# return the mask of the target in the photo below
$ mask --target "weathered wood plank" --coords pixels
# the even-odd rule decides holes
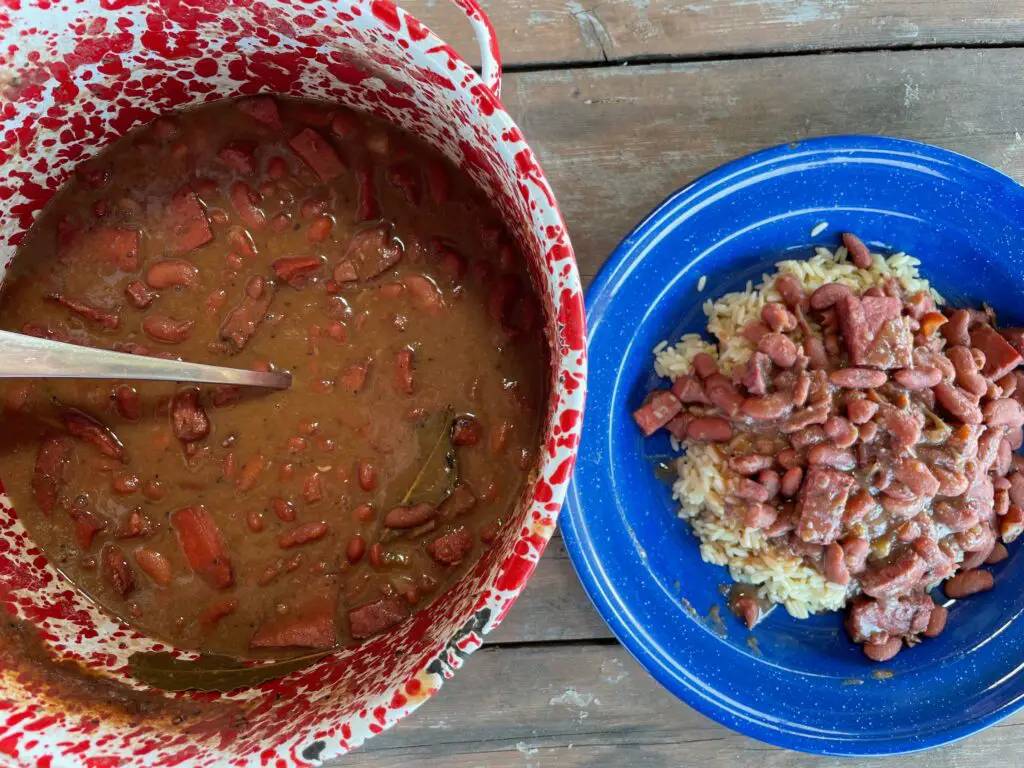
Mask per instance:
[[[506,79],[505,101],[533,146],[551,180],[569,228],[583,274],[589,279],[628,230],[669,193],[723,162],[762,147],[814,135],[842,133],[879,133],[923,140],[965,153],[1024,180],[1024,84],[1021,80],[1024,49],[977,50],[946,50],[858,53],[696,63],[520,73]]]
[[[612,637],[611,631],[596,612],[579,583],[560,536],[555,534],[524,591],[500,627],[485,639],[488,644],[506,643],[603,639]]]
[[[616,645],[559,646],[483,649],[469,660],[467,668],[445,685],[444,692],[390,732],[371,740],[360,750],[335,764],[348,767],[399,768],[413,764],[421,768],[518,768],[554,766],[561,768],[619,768],[627,764],[647,767],[696,766],[739,768],[848,768],[849,760],[812,757],[767,746],[726,730],[679,702],[652,680],[624,650]],[[899,758],[855,760],[858,768],[980,768],[984,766],[1015,764],[1005,758],[1024,749],[1024,717],[1019,716],[964,742],[920,755]]]
[[[496,26],[507,66],[533,66],[571,62],[619,61],[657,57],[699,57],[860,48],[1007,43],[1024,41],[1024,9],[1018,0],[794,0],[538,0],[486,0],[482,3]],[[403,0],[401,4],[427,23],[474,63],[479,59],[467,24],[447,0]]]

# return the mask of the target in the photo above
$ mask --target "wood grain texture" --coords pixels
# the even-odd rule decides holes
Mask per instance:
[[[762,147],[817,135],[847,133],[885,134],[922,140],[962,152],[1024,180],[1024,82],[1019,78],[1024,62],[1022,49],[950,50],[857,53],[628,67],[614,67],[515,74],[506,80],[505,102],[540,158],[565,216],[583,275],[588,282],[623,236],[649,211],[673,191],[721,163]]]
[[[865,53],[513,74],[506,79],[506,101],[544,163],[570,227],[583,273],[591,276],[631,225],[670,192],[718,164],[757,148],[805,136],[845,132],[883,133],[920,139],[964,152],[1024,180],[1024,49]],[[393,767],[415,764],[424,768],[507,768],[704,765],[713,768],[845,768],[850,762],[809,757],[770,748],[732,733],[697,714],[662,690],[616,644],[566,644],[483,648],[438,696],[407,720],[335,765]],[[490,641],[570,640],[608,634],[581,593],[559,541],[555,541],[510,617]],[[929,768],[973,768],[999,763],[1024,748],[1024,716],[1019,716],[963,743],[927,753]],[[882,761],[857,760],[858,768],[909,768],[923,764],[920,756]]]
[[[683,58],[883,47],[1009,43],[1024,41],[1024,6],[1017,0],[756,0],[482,0],[495,26],[507,66],[518,66],[634,60],[677,57]],[[400,4],[429,25],[473,63],[479,63],[476,47],[466,22],[447,0],[403,0]]]
[[[1024,717],[1018,716],[966,741],[921,755],[882,759],[840,759],[812,757],[774,748],[728,731],[678,701],[651,679],[621,647],[613,645],[556,646],[482,650],[470,658],[466,669],[446,684],[444,692],[389,732],[371,740],[361,750],[333,764],[352,768],[527,768],[619,768],[623,766],[733,768],[920,768],[978,768],[994,765],[1017,765],[1014,757],[1024,746]],[[864,684],[885,685],[883,680]]]

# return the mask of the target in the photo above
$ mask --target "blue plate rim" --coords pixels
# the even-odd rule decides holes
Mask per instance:
[[[663,687],[698,712],[735,731],[769,744],[810,754],[864,757],[909,754],[956,742],[985,729],[1024,708],[1024,699],[1003,705],[985,716],[951,727],[937,729],[920,738],[903,737],[865,742],[812,738],[786,731],[760,720],[739,717],[702,692],[699,680],[676,675],[643,641],[644,628],[632,618],[627,604],[616,596],[613,589],[601,576],[601,563],[586,532],[576,475],[571,481],[566,498],[566,510],[558,522],[569,557],[591,603],[627,651]],[[986,182],[1009,194],[1024,195],[1024,187],[1006,174],[967,155],[916,140],[865,134],[840,134],[797,140],[763,148],[714,168],[667,196],[621,240],[597,273],[585,296],[589,344],[614,294],[610,289],[665,217],[677,212],[688,199],[695,200],[726,180],[772,162],[792,162],[802,157],[842,156],[857,153],[900,154],[926,164],[950,167],[960,172],[984,177]],[[596,414],[593,398],[588,402],[587,429],[605,429],[609,416]]]

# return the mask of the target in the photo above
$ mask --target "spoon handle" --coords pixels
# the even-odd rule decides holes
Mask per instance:
[[[291,385],[291,373],[263,372],[162,359],[86,347],[0,330],[0,378],[69,378],[92,379],[126,379],[225,384],[285,389]]]

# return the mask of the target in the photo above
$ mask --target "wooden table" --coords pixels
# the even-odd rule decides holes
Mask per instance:
[[[484,0],[500,38],[506,66],[503,99],[543,163],[567,221],[585,283],[590,280],[622,236],[665,196],[701,173],[751,150],[807,136],[841,133],[875,133],[919,139],[962,152],[1024,180],[1024,0]],[[773,748],[732,732],[703,717],[667,693],[618,645],[581,590],[560,539],[555,537],[511,615],[439,695],[394,728],[332,765],[443,768],[678,766],[758,768],[854,765],[848,761],[807,756]],[[1024,714],[964,742],[917,757],[855,761],[861,767],[1016,765],[1024,742]],[[472,60],[477,57],[467,26],[445,0],[405,0],[404,5]]]

